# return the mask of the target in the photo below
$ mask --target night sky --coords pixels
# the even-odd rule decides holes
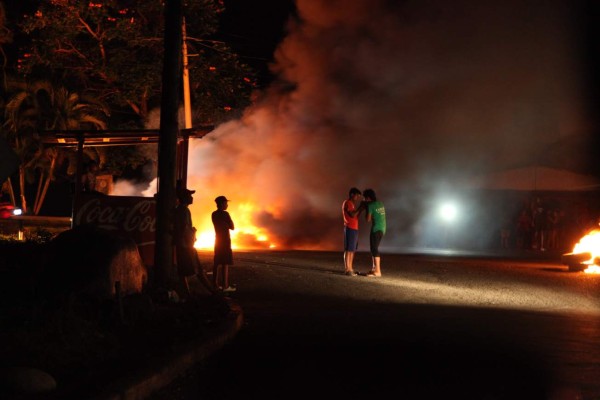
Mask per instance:
[[[212,194],[225,194],[241,204],[251,204],[256,224],[266,228],[287,246],[339,248],[341,237],[340,206],[350,187],[374,188],[386,205],[391,233],[411,229],[402,225],[420,199],[417,195],[457,191],[473,176],[510,167],[538,164],[597,174],[597,162],[590,158],[597,134],[596,87],[597,59],[589,54],[594,45],[589,2],[564,0],[483,2],[466,0],[446,1],[326,0],[297,0],[297,18],[289,20],[269,66],[273,79],[260,93],[258,104],[247,110],[243,118],[220,126],[206,138],[193,145],[190,155],[190,185]],[[248,30],[248,38],[260,39],[259,31]]]
[[[273,60],[274,51],[285,35],[286,23],[288,19],[295,11],[295,6],[293,0],[281,0],[277,1],[265,0],[242,1],[238,0],[225,0],[225,12],[220,17],[220,30],[218,37],[230,45],[241,58],[243,62],[249,65],[258,72],[261,87],[268,85],[274,77],[269,68],[270,64]]]

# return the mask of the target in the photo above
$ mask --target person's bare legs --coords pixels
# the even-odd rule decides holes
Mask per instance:
[[[218,290],[219,288],[219,283],[218,285],[219,279],[219,265],[217,264],[216,263],[213,267],[213,281],[214,285]]]
[[[229,281],[229,265],[225,264],[221,267],[223,267],[223,291],[228,293],[231,292],[235,292],[236,288],[232,286],[230,286]]]
[[[344,272],[347,273],[352,273],[353,271],[353,266],[354,252],[353,252],[348,251],[344,252]]]
[[[380,256],[376,256],[378,257],[374,257],[374,261],[375,271],[374,271],[377,276],[381,276],[380,259],[381,259]]]
[[[374,276],[379,277],[381,276],[380,261],[380,256],[373,256],[372,259],[372,268],[370,272],[369,273],[370,276]]]
[[[223,289],[229,288],[229,274],[228,265],[224,264],[222,267],[223,283]]]

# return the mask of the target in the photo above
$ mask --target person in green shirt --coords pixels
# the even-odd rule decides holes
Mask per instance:
[[[370,277],[381,277],[381,268],[380,264],[381,258],[379,247],[381,241],[386,231],[386,221],[385,208],[383,203],[377,199],[376,192],[372,189],[367,189],[363,191],[363,195],[366,205],[366,221],[371,223],[370,240],[370,251],[372,258],[372,266],[371,271],[366,275]]]

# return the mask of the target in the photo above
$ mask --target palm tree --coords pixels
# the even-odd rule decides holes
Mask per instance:
[[[6,76],[7,56],[4,50],[4,45],[12,43],[13,39],[13,34],[11,30],[7,26],[7,17],[4,5],[1,1],[0,3],[0,60],[2,68],[2,77],[1,81],[3,87],[5,84],[7,79]]]
[[[24,213],[38,215],[44,200],[49,184],[54,178],[54,172],[59,162],[71,159],[60,149],[56,147],[45,147],[40,140],[40,134],[49,130],[105,129],[109,110],[104,104],[97,100],[69,90],[61,86],[55,86],[47,81],[38,81],[29,85],[23,90],[16,93],[8,102],[5,109],[5,120],[4,127],[8,138],[21,160],[19,171],[19,180],[21,200],[21,207]],[[33,183],[37,180],[38,184],[33,209],[29,210],[25,193],[26,182]]]

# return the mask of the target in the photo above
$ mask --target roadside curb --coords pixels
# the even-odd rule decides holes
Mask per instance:
[[[229,310],[223,321],[213,328],[213,332],[194,343],[189,343],[176,350],[169,360],[155,360],[146,368],[122,379],[108,384],[104,392],[91,397],[91,400],[126,400],[143,399],[174,381],[178,377],[187,370],[216,352],[220,349],[239,332],[243,323],[243,312],[239,305],[228,298],[224,298]]]

